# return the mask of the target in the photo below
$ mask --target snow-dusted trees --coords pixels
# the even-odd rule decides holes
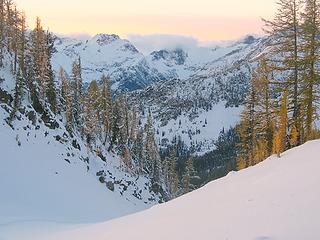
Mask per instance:
[[[82,87],[83,83],[82,78],[82,72],[81,61],[80,57],[72,63],[72,71],[70,80],[70,84],[72,97],[72,113],[75,126],[74,126],[81,134],[83,130],[82,126],[83,124],[83,118],[82,114],[83,110],[82,103],[81,105],[83,98],[83,91]]]
[[[36,25],[35,29],[31,33],[31,42],[30,46],[29,51],[32,68],[29,72],[32,76],[29,76],[31,93],[31,98],[33,102],[34,106],[37,111],[43,111],[46,107],[47,102],[52,112],[56,112],[57,99],[56,98],[56,88],[55,79],[52,68],[51,63],[51,59],[53,51],[53,43],[54,39],[51,33],[47,31],[44,31],[39,18],[36,18]]]
[[[23,13],[19,14],[15,8],[16,16],[17,14],[16,34],[16,39],[15,47],[14,52],[15,50],[14,65],[14,69],[13,71],[16,75],[16,79],[14,99],[14,106],[13,110],[11,114],[11,120],[13,119],[19,107],[20,107],[23,96],[23,88],[25,84],[26,80],[25,58],[26,46],[26,28],[25,17]]]
[[[100,133],[101,133],[100,129],[101,118],[100,114],[101,100],[101,94],[98,85],[96,81],[92,81],[89,86],[87,93],[84,97],[83,103],[84,119],[84,131],[86,139],[88,144],[95,140],[95,137],[99,137]]]
[[[101,90],[101,106],[100,110],[101,112],[101,116],[103,124],[104,143],[105,145],[108,139],[110,140],[111,129],[112,113],[112,107],[113,109],[112,103],[111,80],[107,77],[104,74],[101,79],[101,85],[102,83]]]
[[[155,138],[155,133],[153,121],[151,113],[149,112],[147,120],[144,131],[145,133],[145,144],[144,148],[145,164],[145,170],[150,173],[150,174],[153,178],[154,181],[160,183],[160,177],[161,173],[160,172],[162,167],[161,166],[160,157],[158,149]]]
[[[4,0],[0,0],[0,66],[1,68],[3,64],[4,50],[4,45],[5,37],[4,33],[5,21],[5,9]]]
[[[126,103],[124,96],[119,96],[115,101],[113,105],[112,120],[112,125],[111,127],[112,131],[112,135],[110,147],[112,147],[115,145],[124,145],[126,142],[126,138],[125,134],[126,130],[125,112],[128,111],[124,108],[128,107],[124,104]]]
[[[173,198],[177,196],[178,195],[179,185],[179,177],[177,171],[177,162],[178,160],[175,152],[173,151],[172,151],[166,161],[168,166],[168,170],[167,174],[168,174],[167,178],[168,184],[168,188],[170,193]]]
[[[0,3],[0,67],[2,67],[4,55],[9,52],[12,57],[10,64],[12,73],[16,76],[16,81],[14,95],[13,110],[10,116],[10,120],[13,120],[18,109],[20,107],[23,96],[24,91],[23,89],[26,84],[25,63],[24,65],[25,59],[26,43],[26,34],[25,19],[24,14],[18,11],[13,1],[11,0],[1,0]]]
[[[66,122],[66,127],[68,131],[72,131],[73,125],[74,127],[73,108],[73,98],[72,91],[69,79],[67,78],[65,70],[62,68],[60,68],[58,78],[61,84],[60,97],[61,95],[60,101],[62,112],[65,116]]]
[[[132,148],[132,153],[135,163],[137,167],[137,172],[139,173],[143,173],[144,171],[145,166],[145,162],[144,143],[144,132],[142,127],[140,127],[137,131],[137,133],[135,141],[133,141]]]
[[[182,177],[183,189],[184,193],[186,193],[190,192],[191,188],[191,178],[194,172],[193,163],[193,159],[192,157],[188,157],[188,158],[185,165],[185,169]]]

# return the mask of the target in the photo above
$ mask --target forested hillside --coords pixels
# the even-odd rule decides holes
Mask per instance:
[[[319,57],[320,43],[319,39],[320,21],[319,2],[314,0],[298,1],[281,0],[274,20],[265,20],[265,28],[271,40],[268,44],[268,50],[259,57],[258,66],[251,74],[251,83],[238,131],[240,135],[240,142],[238,160],[238,169],[256,164],[272,154],[279,155],[284,151],[313,139],[319,138],[319,130],[317,124],[319,117],[319,96],[320,91],[319,70]]]
[[[37,19],[34,27],[26,27],[26,15],[10,0],[0,0],[0,95],[2,128],[15,140],[17,149],[31,141],[39,135],[44,135],[48,146],[60,143],[64,153],[56,159],[67,165],[78,162],[109,191],[119,190],[118,195],[130,195],[147,205],[169,200],[202,186],[211,180],[219,178],[234,170],[239,170],[256,164],[273,154],[280,155],[284,151],[319,137],[318,123],[319,103],[319,27],[320,23],[319,2],[315,0],[280,0],[274,20],[265,20],[266,37],[249,36],[225,46],[190,50],[178,49],[163,49],[144,56],[130,42],[115,35],[99,34],[86,41],[61,38],[43,28],[41,21]],[[5,158],[11,158],[9,151],[4,148]]]
[[[113,99],[110,87],[110,80],[103,75],[100,82],[92,81],[87,89],[83,85],[81,59],[77,58],[72,65],[72,73],[69,77],[62,68],[58,73],[53,71],[51,63],[52,54],[55,50],[53,46],[53,34],[44,30],[38,17],[34,30],[27,30],[24,13],[19,11],[12,1],[1,1],[0,8],[1,17],[0,22],[1,49],[0,54],[0,91],[2,138],[15,138],[17,150],[25,143],[26,151],[34,150],[35,160],[40,156],[47,158],[52,158],[52,154],[56,155],[55,145],[60,144],[63,149],[60,156],[56,156],[57,163],[61,161],[66,165],[80,164],[97,179],[97,184],[103,184],[106,191],[119,191],[118,194],[123,195],[127,191],[139,201],[147,205],[167,200],[171,198],[160,160],[159,152],[154,139],[154,129],[151,115],[145,124],[140,123],[137,111],[127,104],[125,95]],[[20,156],[12,155],[5,146],[1,146],[1,151],[5,159],[18,160],[23,157],[23,149]],[[34,139],[44,135],[48,146],[47,152],[43,155],[41,148],[43,142]],[[38,145],[38,149],[31,146],[32,143]]]

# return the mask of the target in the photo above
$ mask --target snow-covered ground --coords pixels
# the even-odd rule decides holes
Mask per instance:
[[[176,119],[171,119],[165,126],[161,126],[161,122],[157,121],[156,120],[157,138],[160,144],[166,139],[169,144],[176,137],[180,137],[183,142],[190,148],[193,144],[197,146],[201,145],[200,149],[197,150],[197,154],[205,153],[214,149],[215,148],[214,141],[217,140],[222,129],[227,130],[234,126],[238,123],[240,118],[240,114],[244,108],[240,107],[233,107],[225,108],[225,102],[220,102],[215,105],[211,109],[207,111],[203,110],[199,110],[197,116],[191,119],[185,114],[181,115]]]
[[[62,117],[58,115],[54,120],[60,125],[51,130],[38,115],[34,112],[26,96],[23,102],[24,114],[19,113],[11,128],[7,122],[10,106],[4,103],[0,103],[0,239],[25,239],[24,230],[33,235],[37,235],[43,231],[47,233],[55,229],[68,228],[77,224],[87,224],[109,220],[145,209],[159,202],[159,197],[150,191],[150,181],[147,177],[130,174],[125,168],[120,157],[112,153],[108,153],[103,145],[99,145],[103,159],[93,152],[89,151],[82,140],[76,136],[71,137],[65,129]],[[10,72],[9,60],[5,58],[4,67],[0,69],[0,89],[12,94],[15,84],[15,78]],[[30,233],[31,226],[37,222],[39,227]],[[100,176],[104,178],[102,182],[98,180]]]
[[[233,172],[226,177],[212,182],[200,189],[172,201],[133,215],[101,223],[91,224],[74,225],[40,222],[18,224],[12,223],[0,224],[0,239],[9,240],[21,239],[62,240],[76,239],[81,240],[101,240],[112,239],[116,240],[171,239],[207,239],[250,240],[313,240],[320,239],[320,190],[319,186],[320,180],[319,170],[320,166],[320,140],[309,142],[304,145],[285,152],[280,159],[273,156],[256,166],[237,172]],[[83,199],[78,199],[74,208],[79,207],[79,211],[84,211]],[[78,218],[79,222],[87,223],[85,218]],[[29,189],[23,189],[22,193],[27,191]]]

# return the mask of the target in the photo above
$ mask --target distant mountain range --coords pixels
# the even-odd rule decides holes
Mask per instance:
[[[72,62],[80,56],[82,61],[84,82],[89,82],[94,79],[100,79],[103,74],[109,75],[113,82],[113,89],[116,93],[131,92],[128,96],[130,101],[143,113],[151,111],[156,122],[159,144],[164,146],[171,143],[172,139],[180,136],[188,146],[196,146],[197,152],[205,152],[211,150],[214,146],[213,141],[218,137],[220,130],[234,126],[239,120],[239,116],[249,85],[251,70],[256,64],[256,58],[265,50],[265,42],[269,39],[256,37],[249,35],[232,43],[214,47],[197,47],[189,49],[178,48],[174,49],[164,49],[145,55],[138,50],[132,43],[115,35],[99,34],[88,40],[79,40],[68,38],[57,38],[55,42],[56,52],[53,57],[53,66],[57,70],[62,66],[70,74]]]
[[[70,74],[72,62],[80,55],[82,61],[84,81],[89,82],[92,80],[100,78],[102,74],[109,75],[113,81],[113,89],[120,91],[131,91],[144,88],[156,82],[173,79],[187,79],[196,73],[203,70],[203,67],[213,61],[216,61],[235,51],[239,51],[244,48],[244,45],[249,45],[254,43],[259,40],[249,35],[242,40],[227,47],[218,47],[212,48],[202,47],[190,49],[165,49],[153,52],[148,55],[141,53],[130,41],[123,39],[116,35],[99,34],[88,40],[81,40],[69,38],[61,38],[57,37],[55,44],[56,52],[53,57],[53,65],[57,72],[61,65]]]

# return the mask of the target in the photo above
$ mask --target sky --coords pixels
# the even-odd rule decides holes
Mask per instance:
[[[162,36],[186,36],[201,42],[205,42],[236,39],[250,33],[262,34],[261,27],[263,26],[261,18],[272,18],[276,8],[275,0],[15,0],[19,9],[23,9],[26,13],[29,27],[33,27],[37,15],[41,18],[44,26],[56,33],[75,36],[94,35],[98,33],[112,33],[117,34],[124,38],[132,38],[156,36],[159,34]]]

